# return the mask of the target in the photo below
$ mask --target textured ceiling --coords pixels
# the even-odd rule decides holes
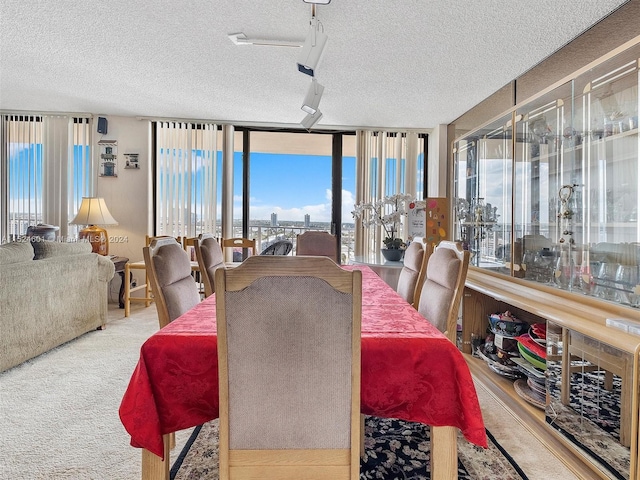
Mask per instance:
[[[243,31],[250,38],[302,41],[306,37],[312,7],[301,0],[191,0],[184,2],[167,0],[49,1],[0,0],[0,110],[76,112],[112,115],[213,120],[241,124],[275,124],[279,126],[298,126],[305,114],[300,109],[311,78],[298,72],[295,64],[300,48],[244,46],[234,45],[226,35]],[[329,38],[316,78],[325,88],[320,107],[324,115],[318,127],[380,127],[428,129],[451,121],[605,17],[626,0],[334,0],[327,6],[317,6],[317,16]]]

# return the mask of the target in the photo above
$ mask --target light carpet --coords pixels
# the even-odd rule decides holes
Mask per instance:
[[[131,317],[123,319],[123,311],[110,304],[109,321],[106,330],[92,332],[14,368],[0,374],[0,479],[22,480],[51,479],[133,480],[141,478],[140,450],[129,446],[130,438],[121,423],[118,414],[120,402],[139,357],[139,349],[143,342],[158,329],[155,307],[134,306]],[[513,428],[516,423],[510,413],[480,387],[478,393],[486,425],[531,480],[569,480],[577,478],[538,441],[521,428]],[[176,434],[176,448],[171,454],[176,457],[194,429],[189,429]]]

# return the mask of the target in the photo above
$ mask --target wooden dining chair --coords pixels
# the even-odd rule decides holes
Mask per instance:
[[[426,266],[425,279],[422,285],[417,305],[418,312],[443,333],[454,343],[456,342],[458,313],[466,279],[469,261],[469,252],[463,249],[461,242],[441,241],[428,257]]]
[[[216,237],[212,234],[199,234],[194,245],[196,257],[199,267],[202,283],[204,287],[204,294],[205,298],[215,292],[215,271],[219,268],[225,268],[224,259],[222,249]]]
[[[162,328],[200,302],[199,290],[195,280],[191,274],[191,263],[188,255],[174,237],[160,237],[154,239],[148,247],[144,247],[143,254],[150,283],[158,314],[160,328]]]
[[[234,253],[232,258],[234,262],[241,261],[245,258],[244,249],[247,249],[247,256],[251,256],[256,255],[256,239],[250,239],[239,237],[231,238],[223,239],[221,243],[223,250],[230,248]],[[239,259],[239,255],[236,255],[238,248],[242,248],[243,252]]]
[[[400,273],[396,290],[399,295],[409,303],[415,306],[414,299],[417,299],[416,291],[420,289],[424,280],[425,273],[425,268],[423,268],[423,261],[425,253],[423,245],[417,241],[413,241],[407,248],[404,253],[403,266]]]
[[[338,249],[336,236],[326,231],[312,231],[310,230],[296,236],[296,255],[303,256],[307,255],[316,256],[326,256],[338,263]]]
[[[253,256],[234,269],[218,269],[215,275],[220,418],[219,436],[220,480],[259,478],[333,480],[359,480],[360,450],[360,336],[362,292],[362,272],[343,270],[326,257]]]
[[[152,295],[150,282],[146,270],[146,266],[144,260],[139,261],[130,261],[125,264],[123,280],[124,282],[124,292],[123,296],[124,304],[124,316],[129,318],[131,305],[132,302],[144,302],[147,308],[154,300]],[[131,286],[131,282],[132,270],[144,270],[145,277],[143,283],[139,283],[134,287]],[[152,239],[149,235],[145,235],[145,247],[149,246]],[[143,297],[132,295],[138,291],[143,291]]]

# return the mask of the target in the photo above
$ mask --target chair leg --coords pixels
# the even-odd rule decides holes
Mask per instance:
[[[151,297],[152,297],[150,281],[145,268],[145,307],[149,307],[151,303]]]
[[[130,279],[130,267],[128,263],[125,266],[123,279],[124,285],[124,314],[125,318],[130,316],[130,285],[131,284]]]

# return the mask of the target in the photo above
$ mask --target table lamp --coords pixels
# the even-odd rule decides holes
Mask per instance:
[[[83,197],[79,210],[77,214],[70,224],[75,225],[88,225],[79,232],[79,239],[88,239],[92,246],[92,251],[101,255],[108,255],[109,247],[107,230],[96,225],[117,225],[118,223],[112,216],[109,211],[103,198],[99,197]]]

